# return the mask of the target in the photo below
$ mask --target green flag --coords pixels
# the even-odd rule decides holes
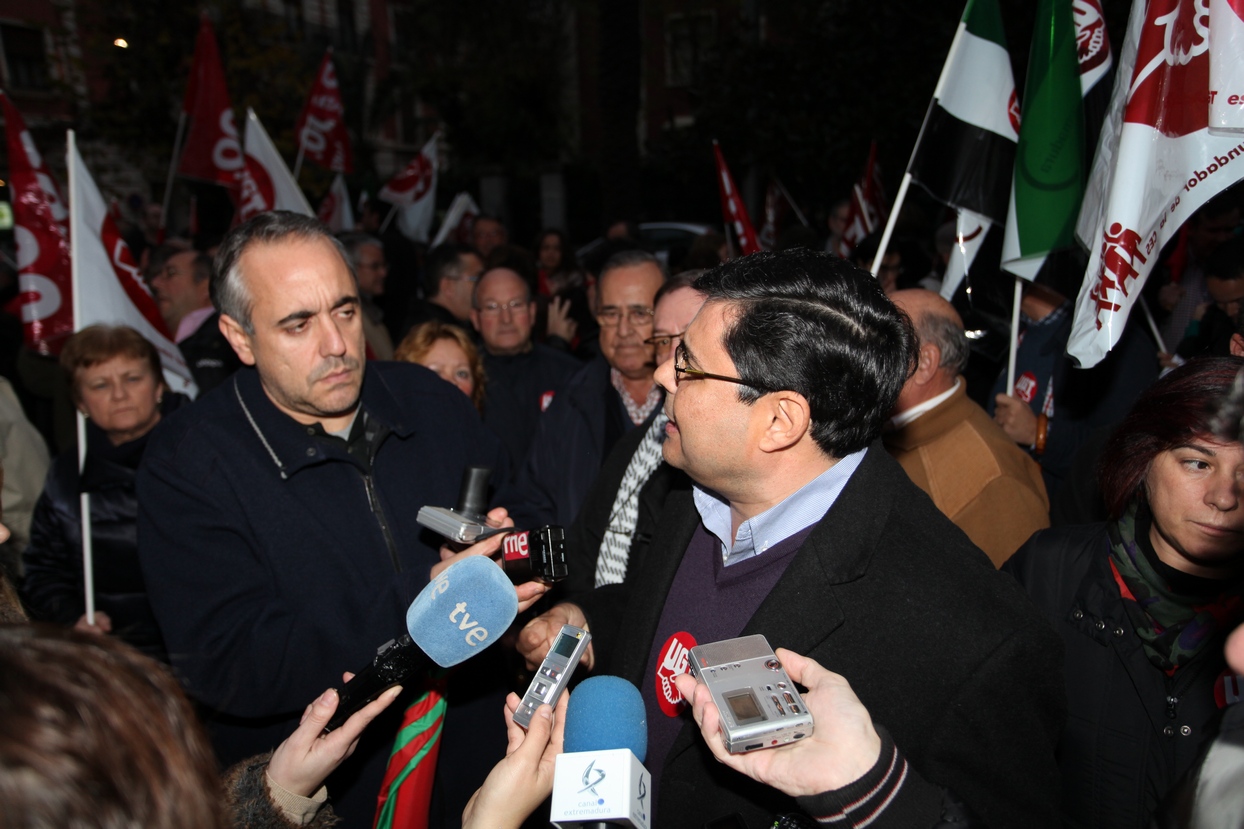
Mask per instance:
[[[1074,245],[1074,227],[1082,199],[1086,173],[1083,160],[1084,122],[1079,62],[1071,0],[1040,0],[1030,56],[1003,251],[1003,269],[1029,280],[1035,279],[1050,252]]]

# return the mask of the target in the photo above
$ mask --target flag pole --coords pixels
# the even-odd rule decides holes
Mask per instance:
[[[875,277],[878,273],[886,251],[912,178],[910,171],[905,173],[892,208],[875,257],[870,270]]]
[[[1012,313],[1007,375],[1007,381],[1004,393],[1009,396],[1013,395],[1015,380],[1016,362],[1018,342],[1018,331],[1022,296],[1023,278],[1016,276],[1015,281]]]
[[[779,189],[789,204],[804,227],[810,227],[809,223],[806,218],[781,181],[775,177],[775,181]]]
[[[1143,295],[1138,298],[1138,303],[1142,309],[1148,325],[1157,345],[1158,351],[1166,353],[1167,348],[1153,315]]]
[[[397,205],[393,204],[389,212],[380,227],[378,233],[383,234],[389,225],[395,214],[397,209]]]
[[[305,148],[300,139],[300,141],[292,174],[292,175],[296,183],[297,182],[305,153]]]
[[[186,114],[183,109],[179,115],[173,150],[167,175],[160,220],[160,230],[162,235],[167,226],[167,220],[171,199],[176,167],[178,160],[182,138],[184,133],[186,118]]]
[[[83,580],[85,616],[88,625],[95,625],[95,610],[93,572],[93,541],[91,533],[90,506],[90,494],[84,491],[80,495],[80,513],[83,563]],[[77,196],[77,161],[76,138],[74,130],[67,130],[67,162],[70,196],[69,202],[71,239],[76,239],[75,231],[81,224],[81,200]],[[76,332],[81,316],[80,266],[78,253],[80,246],[74,243],[71,247],[71,287],[74,328]],[[79,479],[85,466],[87,447],[86,417],[79,409],[76,415]]]

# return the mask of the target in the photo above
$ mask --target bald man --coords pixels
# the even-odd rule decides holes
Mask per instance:
[[[883,434],[883,443],[912,479],[950,519],[1000,567],[1032,533],[1049,525],[1049,504],[1039,466],[1011,440],[980,406],[966,397],[966,384],[960,376],[970,355],[962,321],[952,305],[937,294],[926,290],[903,290],[889,297],[911,318],[920,339],[919,363],[899,395],[891,430]]]

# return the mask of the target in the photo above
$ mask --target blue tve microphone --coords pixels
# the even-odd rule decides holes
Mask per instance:
[[[583,681],[571,694],[567,710],[564,737],[564,753],[557,757],[550,820],[557,827],[627,826],[636,829],[648,829],[651,822],[651,776],[642,764],[646,754],[648,738],[645,707],[640,693],[633,684],[616,676],[596,676]]]
[[[500,567],[487,556],[471,556],[450,566],[424,588],[410,605],[406,615],[407,633],[380,646],[372,662],[339,690],[339,705],[324,731],[334,730],[353,714],[393,686],[402,683],[415,674],[456,665],[484,650],[504,633],[517,615],[518,599],[513,585]]]

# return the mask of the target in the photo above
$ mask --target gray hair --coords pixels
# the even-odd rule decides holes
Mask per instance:
[[[252,318],[253,299],[242,277],[240,262],[242,255],[253,244],[274,244],[290,240],[307,241],[324,240],[331,244],[340,256],[357,284],[353,263],[343,244],[318,219],[287,211],[268,211],[254,217],[230,231],[221,244],[216,256],[210,287],[210,297],[217,311],[234,319],[247,334],[254,334]]]
[[[969,345],[964,330],[956,320],[935,312],[927,310],[917,315],[918,319],[913,320],[916,331],[921,343],[929,343],[937,346],[940,352],[940,360],[939,367],[945,367],[956,375],[962,374],[966,367],[970,356]]]
[[[337,238],[343,246],[348,264],[355,270],[358,266],[359,249],[366,246],[374,246],[383,251],[383,243],[375,237],[367,233],[356,231],[346,231],[338,234]]]
[[[602,264],[597,280],[596,303],[599,307],[600,299],[600,288],[603,284],[607,274],[614,270],[650,264],[656,267],[662,276],[662,284],[669,279],[668,271],[660,259],[653,254],[645,250],[636,248],[623,250],[612,255]]]

